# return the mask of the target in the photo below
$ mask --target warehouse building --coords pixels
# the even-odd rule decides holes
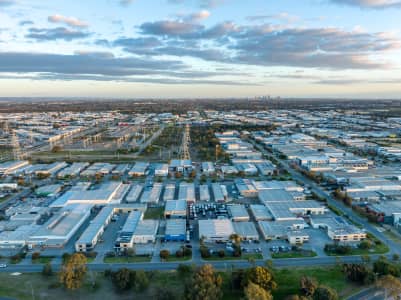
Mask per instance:
[[[240,236],[241,240],[259,240],[259,235],[256,228],[254,223],[252,222],[234,222],[232,223],[235,233]]]
[[[143,190],[143,185],[141,184],[132,184],[131,188],[127,195],[126,196],[125,200],[129,203],[136,202],[138,201],[141,194]]]
[[[37,246],[46,247],[55,247],[60,248],[64,246],[80,228],[83,224],[89,218],[92,205],[68,205],[50,219],[36,232],[30,236],[28,243],[31,247]]]
[[[200,185],[199,187],[199,191],[200,201],[204,201],[208,202],[210,201],[210,197],[209,186],[205,184],[206,185]]]
[[[189,203],[195,203],[196,200],[195,195],[195,185],[192,183],[181,182],[179,186],[178,200],[185,200]]]
[[[186,218],[187,214],[187,201],[185,200],[167,200],[166,203],[165,207],[164,216],[166,218]]]
[[[251,214],[255,220],[256,221],[265,221],[272,220],[273,218],[273,217],[265,205],[257,204],[254,204],[250,205],[250,210]]]
[[[177,241],[184,242],[186,239],[186,220],[182,219],[170,219],[166,221],[165,238],[164,236],[165,241]]]
[[[0,164],[0,175],[7,175],[12,174],[18,171],[18,169],[20,169],[29,165],[29,161],[9,161]]]
[[[213,163],[211,162],[202,162],[201,166],[201,170],[203,174],[210,175],[215,173],[215,169]]]
[[[178,172],[191,171],[192,169],[192,161],[190,160],[182,160],[174,159],[170,161],[169,170],[173,172]]]
[[[235,233],[231,220],[225,219],[210,219],[206,220],[198,220],[199,234],[199,238],[204,240],[206,242],[226,242],[230,240],[230,236]]]
[[[238,204],[232,204],[234,205],[229,205],[228,204],[227,209],[232,221],[237,222],[245,222],[250,220],[249,215],[247,210],[244,205]]]
[[[167,184],[165,187],[164,191],[163,198],[164,201],[173,200],[175,199],[175,188],[176,190],[175,184]]]
[[[135,231],[138,224],[142,219],[143,217],[143,213],[139,211],[132,211],[128,216],[115,243],[115,250],[124,252],[128,249],[133,247],[133,236]]]
[[[154,243],[156,240],[157,233],[159,225],[159,221],[157,220],[140,220],[135,229],[134,233],[132,237],[132,243],[135,244],[139,244]]]
[[[294,191],[287,191],[283,189],[273,189],[269,190],[260,190],[258,196],[259,200],[263,203],[276,202],[296,201],[300,201],[305,200],[305,195],[302,193]]]
[[[75,244],[75,248],[77,252],[85,252],[92,251],[96,245],[103,233],[105,229],[110,222],[113,216],[114,212],[114,208],[111,206],[107,206],[102,208],[95,218],[91,222],[88,226]]]
[[[136,176],[145,176],[146,174],[146,172],[149,166],[149,163],[147,162],[136,162],[134,166],[132,168],[128,173],[128,175],[133,177]]]
[[[214,201],[217,202],[222,203],[227,201],[227,199],[226,194],[225,196],[226,191],[224,191],[225,186],[221,185],[218,183],[212,183],[212,185],[211,185],[214,198]]]
[[[272,215],[274,220],[278,221],[291,220],[296,219],[301,216],[318,215],[322,215],[329,210],[318,202],[313,200],[309,200],[307,201],[294,201],[274,202],[270,202],[265,204],[269,211]]]
[[[246,197],[251,197],[249,198],[256,197],[257,197],[258,193],[258,192],[252,180],[246,179],[235,179],[234,183],[241,196]]]
[[[155,164],[154,168],[154,172],[155,176],[159,176],[163,177],[168,176],[169,168],[168,164],[160,163],[159,164]]]
[[[57,173],[57,177],[60,178],[71,178],[79,176],[79,175],[84,169],[90,165],[89,163],[85,162],[75,162],[66,168]]]
[[[263,221],[258,221],[258,227],[264,239],[268,241],[281,239],[286,240],[291,244],[295,245],[298,244],[302,244],[309,241],[309,236],[304,230],[307,226],[306,222],[301,218],[290,221],[281,221],[277,222]]]
[[[336,216],[328,216],[326,217],[318,216],[311,218],[311,225],[315,228],[320,228],[325,230],[330,239],[331,239],[335,242],[340,242],[344,243],[353,242],[358,242],[364,239],[366,239],[367,235],[365,231],[360,229],[353,225],[348,223],[340,217]]]
[[[161,194],[163,185],[160,183],[156,183],[151,187],[149,187],[144,190],[142,195],[140,199],[140,202],[143,203],[154,204],[158,204],[160,199]]]

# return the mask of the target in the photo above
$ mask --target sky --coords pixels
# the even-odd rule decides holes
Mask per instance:
[[[260,96],[303,97],[340,97],[370,99],[401,98],[401,0],[150,0],[0,0],[0,97],[57,97],[153,98],[251,97]]]

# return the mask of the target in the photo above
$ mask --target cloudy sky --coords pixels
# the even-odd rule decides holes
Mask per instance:
[[[258,96],[263,95],[299,97],[401,98],[401,0],[169,0],[0,0],[0,96],[71,96],[94,97],[201,97]]]

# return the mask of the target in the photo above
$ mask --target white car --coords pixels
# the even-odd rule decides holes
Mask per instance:
[[[0,264],[0,268],[6,268],[7,266],[7,264]]]

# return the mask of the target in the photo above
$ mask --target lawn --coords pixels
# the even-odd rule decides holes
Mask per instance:
[[[284,252],[274,253],[272,254],[272,258],[276,259],[285,258],[293,258],[310,257],[314,257],[318,255],[313,251],[309,250],[301,250],[299,251],[294,251]]]
[[[145,262],[149,262],[151,261],[151,257],[149,256],[135,256],[131,257],[125,256],[118,256],[114,257],[105,257],[104,259],[104,263],[112,263],[110,264],[117,263],[134,263]]]
[[[340,266],[335,266],[331,267],[324,267],[299,268],[295,267],[290,269],[278,269],[274,271],[275,279],[278,285],[278,289],[273,293],[274,299],[284,299],[287,295],[299,293],[299,283],[302,276],[314,277],[318,282],[320,284],[326,285],[333,288],[339,293],[340,298],[344,298],[355,293],[363,287],[349,283],[342,272]]]
[[[36,259],[32,259],[32,263],[35,264],[45,264],[50,263],[53,259],[55,257],[49,256],[42,256]]]
[[[204,258],[202,259],[206,261],[210,261],[229,260],[251,260],[249,259],[258,260],[263,259],[263,255],[260,253],[256,253],[252,254],[244,254],[240,257],[236,257],[227,255],[223,257],[216,256],[212,256],[208,258]]]
[[[170,256],[164,261],[168,262],[185,261],[191,260],[192,256],[191,254],[191,256],[187,256],[177,257],[174,255]]]
[[[159,219],[163,218],[164,214],[164,207],[148,207],[144,214],[144,219]]]
[[[23,300],[34,299],[83,299],[87,300],[102,299],[114,300],[137,299],[156,299],[155,291],[157,287],[167,287],[176,293],[176,298],[179,299],[184,289],[184,284],[188,276],[183,277],[174,271],[154,271],[148,273],[150,284],[149,288],[144,292],[138,293],[131,290],[124,293],[117,293],[113,287],[110,280],[104,276],[102,272],[89,272],[82,287],[74,291],[66,291],[58,282],[58,277],[56,274],[50,277],[44,277],[39,273],[22,274],[18,276],[13,276],[7,273],[0,273],[0,296]],[[340,266],[333,267],[322,267],[279,269],[274,269],[274,276],[279,288],[274,293],[274,299],[284,299],[287,295],[299,293],[299,282],[301,277],[306,275],[317,279],[320,284],[328,285],[334,289],[339,293],[340,298],[344,298],[354,293],[363,288],[347,282]],[[231,284],[230,271],[226,272],[217,272],[222,276],[223,282],[223,300],[242,299],[243,295],[241,290],[233,290]],[[94,288],[92,282],[97,282]]]

